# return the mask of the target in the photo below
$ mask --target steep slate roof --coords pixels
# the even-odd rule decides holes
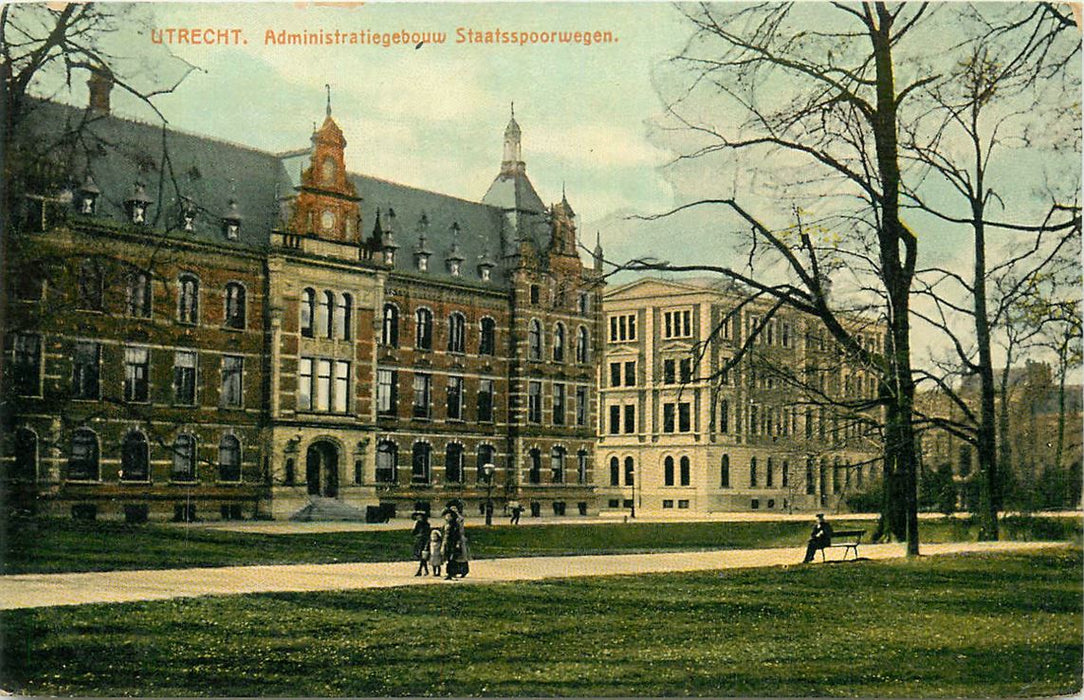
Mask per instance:
[[[387,231],[389,208],[395,212],[394,240],[400,246],[395,259],[395,271],[412,272],[422,277],[469,283],[473,282],[490,287],[504,288],[507,284],[500,262],[502,254],[501,239],[504,216],[501,211],[487,205],[412,187],[369,176],[351,173],[350,178],[361,197],[362,224],[361,231],[367,237],[371,235],[378,209],[383,227]],[[418,223],[423,213],[428,217],[427,246],[433,253],[429,261],[429,272],[417,272],[413,252],[418,240]],[[461,278],[452,278],[444,262],[453,242],[452,223],[459,224],[459,249],[463,259]],[[487,250],[491,261],[497,263],[489,283],[480,282],[477,266],[478,262]]]
[[[88,171],[101,192],[95,217],[120,222],[127,221],[124,202],[132,194],[136,181],[141,181],[150,200],[148,222],[159,234],[168,229],[170,238],[197,240],[249,249],[267,249],[270,230],[280,224],[280,206],[276,197],[293,193],[282,163],[276,155],[243,146],[110,115],[90,115],[86,110],[48,101],[37,101],[26,120],[35,142],[52,145],[74,134],[80,135],[67,164],[74,189],[78,191]],[[230,199],[235,199],[242,218],[239,240],[228,240],[222,232],[222,217],[230,208]],[[197,210],[193,233],[179,230],[181,206],[179,195],[191,199]]]

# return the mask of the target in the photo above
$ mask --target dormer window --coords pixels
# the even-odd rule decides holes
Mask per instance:
[[[486,282],[490,281],[491,269],[487,266],[480,266],[479,271],[480,279]]]
[[[147,224],[147,212],[151,199],[146,195],[144,184],[140,182],[136,182],[134,186],[132,194],[125,202],[128,218],[130,223],[141,226]]]
[[[394,266],[395,262],[395,248],[384,248],[384,263],[390,266]]]
[[[82,187],[79,192],[79,196],[77,203],[79,213],[83,215],[94,215],[96,212],[96,205],[100,190],[96,185],[90,175],[88,174]]]
[[[236,200],[231,199],[227,211],[222,220],[223,224],[223,230],[225,237],[229,240],[237,240],[239,236],[242,219]]]
[[[460,269],[461,265],[459,261],[449,261],[449,271],[451,275],[455,277],[459,277],[461,272]]]
[[[417,258],[417,266],[418,270],[424,272],[428,271],[428,255],[419,254]]]

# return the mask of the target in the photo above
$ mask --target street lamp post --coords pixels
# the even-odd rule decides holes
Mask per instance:
[[[493,477],[495,470],[495,466],[491,463],[487,463],[482,466],[482,470],[486,481],[487,492],[485,508],[485,526],[492,526],[492,514],[493,510],[492,495]]]

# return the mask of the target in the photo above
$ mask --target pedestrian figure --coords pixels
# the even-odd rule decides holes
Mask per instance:
[[[420,563],[415,576],[421,576],[423,573],[428,574],[429,544],[430,533],[432,529],[428,519],[428,514],[422,511],[416,511],[412,514],[415,519],[414,527],[412,532],[413,540],[413,558]]]
[[[807,545],[807,549],[803,563],[811,563],[816,552],[830,546],[833,533],[831,525],[826,521],[823,512],[816,515],[817,520],[814,525]]]
[[[514,500],[509,503],[509,508],[511,513],[510,524],[514,525],[519,523],[521,514],[524,509],[518,500]]]
[[[433,575],[437,577],[441,576],[441,569],[443,562],[443,554],[442,550],[443,544],[441,529],[435,528],[431,531],[429,545],[429,562],[431,566]]]
[[[448,507],[443,512],[445,523],[442,529],[443,545],[442,550],[445,572],[445,579],[449,580],[455,577],[464,578],[469,571],[469,548],[464,528],[462,515],[453,507]]]

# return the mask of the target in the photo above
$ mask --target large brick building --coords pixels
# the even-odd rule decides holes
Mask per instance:
[[[92,79],[92,109],[83,110],[48,102],[37,103],[19,142],[36,157],[9,240],[3,461],[11,505],[49,514],[117,518],[348,517],[352,507],[425,508],[459,497],[473,509],[518,498],[537,515],[594,512],[595,372],[601,353],[601,250],[591,270],[580,263],[573,210],[566,199],[546,207],[527,177],[514,115],[504,133],[504,155],[496,180],[478,203],[354,173],[344,158],[345,139],[330,111],[305,149],[279,155],[119,118],[108,113],[108,80]]]

